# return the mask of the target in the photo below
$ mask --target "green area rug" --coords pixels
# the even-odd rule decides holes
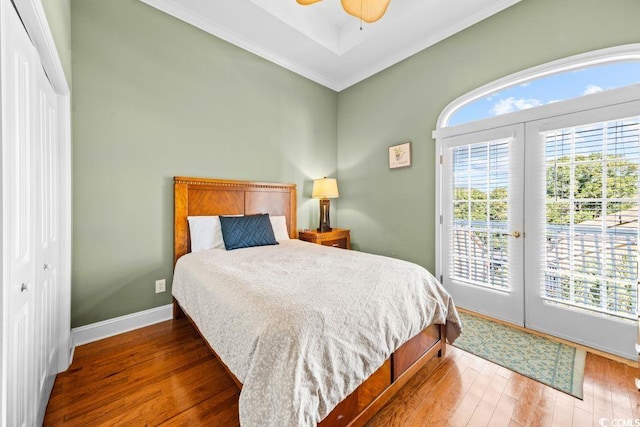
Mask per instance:
[[[463,332],[453,345],[461,349],[497,364],[578,398],[583,399],[583,383],[586,352],[580,349],[514,328],[465,313],[460,312],[463,328]]]

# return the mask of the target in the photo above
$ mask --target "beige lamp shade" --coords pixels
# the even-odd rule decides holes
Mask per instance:
[[[314,180],[312,192],[312,198],[321,199],[334,198],[338,198],[339,196],[338,188],[336,179],[326,178],[319,179]]]
[[[347,13],[368,23],[374,22],[380,19],[385,13],[390,2],[390,0],[341,0],[342,7]],[[310,5],[322,0],[295,0],[302,5]]]

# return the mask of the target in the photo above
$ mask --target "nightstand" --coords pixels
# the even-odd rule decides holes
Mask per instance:
[[[332,231],[326,232],[319,232],[315,230],[303,231],[299,231],[299,240],[305,241],[318,244],[345,249],[350,249],[350,230],[344,229],[333,228]]]

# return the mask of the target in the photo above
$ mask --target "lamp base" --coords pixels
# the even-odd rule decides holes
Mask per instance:
[[[330,224],[329,212],[330,206],[330,199],[319,199],[320,207],[320,221],[319,226],[317,229],[318,232],[325,232],[332,231]]]

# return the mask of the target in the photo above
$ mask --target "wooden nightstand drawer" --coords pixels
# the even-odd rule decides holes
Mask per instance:
[[[335,247],[345,249],[347,249],[347,239],[345,238],[338,238],[340,239],[322,240],[320,243],[321,245]]]
[[[326,232],[318,232],[315,230],[299,231],[299,237],[300,240],[327,246],[345,249],[350,249],[350,230],[333,228],[332,231]]]

